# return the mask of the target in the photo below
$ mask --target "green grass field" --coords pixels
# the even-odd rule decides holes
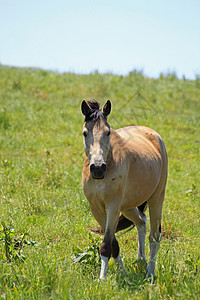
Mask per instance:
[[[200,77],[195,80],[177,79],[175,74],[161,75],[159,79],[150,79],[135,71],[126,76],[107,74],[102,75],[97,72],[87,75],[77,75],[70,73],[61,74],[39,70],[8,68],[0,65],[0,222],[0,299],[200,299],[200,118]],[[165,141],[169,160],[169,172],[166,196],[164,204],[162,226],[163,236],[157,260],[155,284],[145,281],[145,267],[136,261],[137,251],[137,233],[135,229],[124,234],[118,234],[122,257],[128,275],[124,278],[118,273],[112,259],[109,263],[107,282],[98,282],[100,268],[98,253],[98,247],[103,238],[89,233],[87,226],[96,224],[81,188],[81,177],[84,152],[82,141],[82,131],[83,117],[80,110],[81,100],[94,98],[102,104],[109,98],[112,103],[112,111],[108,121],[113,129],[132,124],[146,125],[158,131]],[[149,259],[148,237],[146,243],[146,255]]]

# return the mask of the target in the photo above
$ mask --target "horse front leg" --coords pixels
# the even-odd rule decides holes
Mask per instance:
[[[124,268],[120,254],[118,241],[117,240],[115,236],[114,237],[112,244],[112,256],[114,259],[118,270],[124,271],[123,272],[125,275],[126,273],[125,268]]]
[[[117,241],[115,237],[115,232],[117,225],[120,212],[119,208],[113,207],[117,204],[107,207],[106,210],[106,224],[103,243],[102,243],[100,248],[101,262],[101,266],[100,279],[104,279],[106,278],[108,262],[111,256],[115,259],[116,263],[122,264],[121,259],[119,255],[119,246]]]
[[[108,262],[111,256],[111,250],[112,236],[109,231],[106,231],[104,235],[104,239],[103,242],[100,247],[101,264],[100,279],[104,279],[106,278]]]

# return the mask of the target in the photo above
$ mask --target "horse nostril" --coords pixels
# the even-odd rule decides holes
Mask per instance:
[[[104,172],[106,171],[106,164],[104,162],[101,166],[101,171]]]
[[[90,171],[92,174],[95,170],[95,166],[96,165],[92,164],[90,166]]]
[[[91,176],[95,179],[103,179],[104,177],[105,171],[106,173],[106,164],[104,163],[100,165],[91,164],[90,166],[90,170]]]

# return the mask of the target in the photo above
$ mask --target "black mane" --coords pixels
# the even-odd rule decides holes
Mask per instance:
[[[98,121],[96,120],[100,121],[101,118],[105,120],[106,120],[106,118],[103,113],[100,109],[100,104],[95,100],[91,100],[93,101],[87,101],[87,103],[90,109],[89,113],[85,116],[85,122],[90,121]]]

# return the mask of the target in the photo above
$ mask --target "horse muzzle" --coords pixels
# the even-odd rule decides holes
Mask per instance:
[[[100,165],[91,164],[90,167],[90,173],[93,179],[103,179],[105,175],[106,171],[106,164],[104,163]]]

